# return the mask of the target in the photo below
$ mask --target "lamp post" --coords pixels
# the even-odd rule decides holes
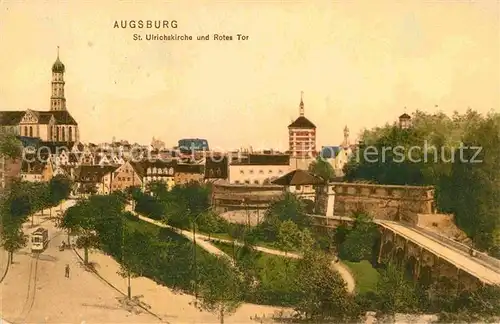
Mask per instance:
[[[127,296],[130,301],[131,298],[131,276],[130,269],[128,265],[126,265],[127,270]],[[123,219],[122,220],[122,264],[124,264],[125,265],[124,261],[125,257],[124,248],[125,250],[125,223]]]
[[[251,228],[250,227],[250,217],[248,207],[247,198],[243,198],[242,203],[244,205],[247,221],[247,229]]]
[[[210,205],[209,207],[199,213],[195,216],[191,218],[191,224],[193,236],[193,249],[194,271],[194,284],[195,304],[195,308],[197,304],[198,294],[198,279],[197,258],[197,253],[196,232],[196,222],[199,216],[204,212],[210,209]],[[191,211],[188,207],[187,211],[189,216],[191,213]]]

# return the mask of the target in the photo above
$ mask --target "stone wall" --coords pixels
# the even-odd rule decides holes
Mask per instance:
[[[415,225],[418,220],[418,214],[430,214],[434,212],[434,188],[430,186],[402,186],[380,185],[357,183],[329,183],[335,189],[335,207],[334,214],[342,216],[350,216],[357,211],[363,211],[368,213],[377,219],[400,221],[405,221]]]
[[[279,199],[284,195],[284,190],[282,186],[270,185],[253,185],[231,184],[224,183],[220,184],[214,183],[212,187],[212,205],[217,212],[224,212],[240,210],[260,210],[267,209],[270,203],[277,199]]]

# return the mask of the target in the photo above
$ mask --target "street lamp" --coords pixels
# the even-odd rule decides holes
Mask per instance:
[[[125,264],[124,261],[125,255],[124,251],[125,245],[125,224],[126,224],[122,218],[122,221],[122,264],[126,265]],[[129,265],[126,266],[127,270],[127,283],[128,281],[127,290],[127,296],[130,301],[131,299],[131,276],[130,269]]]
[[[198,293],[198,279],[197,258],[197,253],[196,232],[196,222],[199,216],[201,216],[203,212],[205,212],[211,208],[211,206],[209,206],[209,207],[203,210],[193,217],[191,217],[191,224],[193,236],[193,249],[194,271],[194,284],[195,302],[195,306],[197,305]],[[187,210],[188,215],[190,215],[191,211],[189,207]]]
[[[242,204],[243,204],[245,209],[247,221],[247,226],[249,230],[250,227],[250,217],[248,207],[247,198],[243,198],[242,200]]]

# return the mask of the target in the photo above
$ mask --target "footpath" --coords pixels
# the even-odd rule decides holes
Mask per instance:
[[[211,238],[202,234],[196,234],[196,243],[208,252],[217,255],[224,256],[230,258],[229,256],[209,242],[211,241],[217,241],[229,243],[233,243],[231,240],[215,238]],[[342,263],[340,261],[331,263],[332,268],[337,271],[346,283],[348,292],[353,293],[355,288],[355,280],[349,269]],[[129,208],[127,210],[131,212],[140,219],[160,227],[168,228],[181,234],[193,242],[193,233],[189,231],[179,229],[165,224],[161,222],[144,216],[137,213]],[[300,254],[294,253],[286,253],[282,251],[259,246],[253,246],[257,250],[269,254],[298,259],[302,257]],[[239,242],[236,242],[237,245],[243,245]]]

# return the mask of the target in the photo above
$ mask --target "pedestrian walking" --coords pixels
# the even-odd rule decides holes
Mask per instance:
[[[70,269],[69,264],[66,264],[65,269],[65,277],[68,278],[70,277]]]

